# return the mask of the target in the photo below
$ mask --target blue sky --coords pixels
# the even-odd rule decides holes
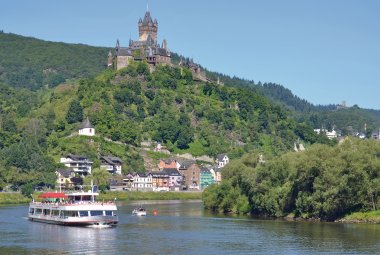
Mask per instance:
[[[202,0],[183,1],[179,0],[149,0],[149,8],[153,17],[158,19],[159,27],[159,40],[166,39],[171,50],[190,57],[210,70],[256,81],[274,82],[289,88],[294,94],[315,104],[337,104],[345,100],[349,106],[356,104],[363,108],[380,109],[380,1],[372,0],[361,1],[357,0],[268,0],[264,1],[236,0],[232,1]],[[147,0],[90,0],[67,0],[63,1],[41,0],[0,0],[0,30],[47,40],[113,47],[117,39],[126,46],[130,37],[134,39],[138,39],[137,21],[146,11]]]

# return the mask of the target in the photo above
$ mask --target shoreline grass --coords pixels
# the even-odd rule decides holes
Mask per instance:
[[[380,223],[380,210],[375,210],[377,211],[361,212],[357,212],[347,215],[341,219],[338,220],[338,222],[357,223]]]
[[[1,192],[0,195],[0,206],[7,205],[28,204],[26,203],[28,203],[32,200],[31,199],[26,197],[19,193],[15,193]]]
[[[110,200],[116,199],[117,201],[140,200],[198,200],[202,199],[202,192],[187,192],[189,191],[183,192],[152,192],[130,191],[126,192],[120,191],[110,191],[99,195],[99,199]]]
[[[99,194],[99,200],[106,200],[108,201],[116,199],[118,201],[141,200],[202,200],[202,193],[200,192],[152,192],[130,191],[127,192],[123,191],[107,191],[109,192]],[[19,193],[14,193],[2,192],[0,195],[0,206],[7,205],[13,205],[26,204],[31,202],[31,198],[28,198]],[[37,197],[40,192],[37,192],[32,195],[36,200],[40,200]]]

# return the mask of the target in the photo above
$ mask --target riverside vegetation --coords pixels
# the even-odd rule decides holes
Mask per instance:
[[[219,153],[228,153],[229,157],[236,160],[222,172],[226,180],[219,186],[211,186],[204,194],[206,207],[216,211],[261,214],[273,216],[291,215],[327,219],[334,219],[350,212],[373,209],[378,207],[378,167],[369,168],[362,160],[372,154],[371,162],[377,162],[377,145],[370,141],[351,141],[353,145],[338,145],[323,134],[317,135],[312,129],[323,126],[330,128],[335,124],[346,134],[351,134],[367,122],[368,133],[379,124],[379,111],[361,109],[357,106],[337,111],[336,106],[314,106],[295,96],[288,90],[277,84],[254,82],[207,71],[207,77],[216,81],[219,76],[223,84],[195,81],[189,69],[175,67],[159,66],[151,74],[146,63],[133,63],[128,67],[119,71],[105,70],[105,59],[109,49],[82,45],[48,42],[0,32],[0,189],[20,189],[27,197],[36,186],[54,187],[56,177],[54,171],[63,166],[57,163],[61,156],[69,153],[86,155],[94,161],[94,169],[92,177],[98,185],[104,187],[109,176],[107,172],[100,170],[99,155],[113,155],[123,159],[123,173],[132,171],[145,172],[140,143],[149,140],[160,141],[173,153],[190,153],[195,156],[206,155],[214,157]],[[84,117],[89,117],[97,131],[97,136],[92,138],[75,136]],[[289,153],[296,140],[307,146],[307,152]],[[359,159],[354,150],[355,146],[368,153]],[[348,157],[338,153],[340,148],[347,148]],[[265,164],[258,164],[259,153],[264,155]],[[355,180],[368,180],[360,189]],[[155,158],[160,157],[153,152],[148,156]],[[178,55],[173,54],[173,61],[178,60]],[[344,162],[348,168],[342,168]],[[373,190],[363,190],[369,187]]]
[[[291,152],[269,160],[264,163],[259,163],[257,154],[251,153],[244,156],[239,160],[232,162],[223,169],[222,175],[224,180],[221,185],[210,186],[204,191],[203,198],[205,207],[215,211],[262,215],[274,217],[283,217],[290,216],[308,219],[335,220],[353,212],[362,212],[375,211],[379,209],[380,181],[380,145],[377,141],[348,138],[340,144],[333,147],[317,144],[311,146],[304,152]],[[372,219],[378,220],[378,211],[373,213]],[[358,218],[361,214],[353,214],[350,219]]]

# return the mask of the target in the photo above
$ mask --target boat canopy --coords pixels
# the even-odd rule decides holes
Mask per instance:
[[[37,197],[40,198],[68,198],[68,196],[67,195],[63,193],[50,192],[46,192],[41,194]]]

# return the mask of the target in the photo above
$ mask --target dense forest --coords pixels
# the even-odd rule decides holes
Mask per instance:
[[[334,220],[352,212],[374,210],[380,209],[380,144],[373,140],[361,140],[347,137],[344,142],[333,147],[319,144],[312,145],[305,152],[291,152],[260,163],[258,153],[250,153],[245,155],[240,159],[232,162],[223,169],[223,181],[221,185],[214,185],[209,187],[204,191],[203,196],[205,207],[215,211],[241,213],[248,213],[276,217],[283,217],[287,216],[327,220]]]
[[[0,81],[15,87],[27,88],[33,90],[37,90],[45,86],[53,87],[63,82],[67,79],[89,77],[94,75],[105,69],[106,63],[105,59],[110,48],[92,47],[87,45],[62,43],[39,40],[34,38],[0,32]]]
[[[290,116],[296,119],[297,122],[306,122],[314,128],[324,128],[331,131],[333,129],[337,130],[343,136],[355,136],[359,133],[364,133],[367,137],[371,136],[372,131],[377,130],[380,126],[380,110],[368,109],[363,109],[356,105],[349,107],[335,104],[325,105],[314,105],[303,99],[302,99],[295,95],[288,89],[281,85],[273,83],[261,82],[260,81],[256,83],[254,81],[246,80],[236,77],[230,77],[219,73],[207,72],[207,76],[215,80],[219,77],[220,80],[225,83],[234,86],[254,88],[258,92],[265,96],[269,100],[277,103],[286,108],[290,111]]]

